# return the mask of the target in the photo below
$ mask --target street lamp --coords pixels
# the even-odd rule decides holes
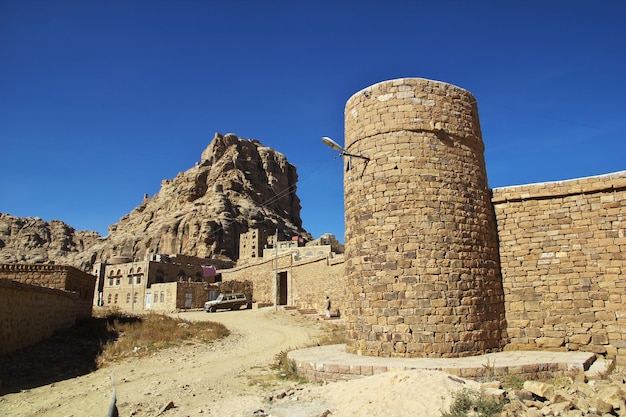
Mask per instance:
[[[330,138],[328,137],[322,137],[322,139],[321,139],[324,144],[328,146],[334,150],[343,152],[345,150],[339,144]]]
[[[340,156],[349,156],[347,168],[348,171],[351,167],[351,157],[355,157],[369,161],[370,158],[362,155],[354,154],[348,152],[340,145],[332,139],[328,137],[322,137],[321,139],[324,144],[328,146],[332,149],[340,152]]]

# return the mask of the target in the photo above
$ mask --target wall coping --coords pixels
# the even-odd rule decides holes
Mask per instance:
[[[45,264],[39,264],[17,263],[6,264],[0,263],[0,271],[24,271],[28,272],[47,271],[69,271],[73,270],[80,273],[87,275],[93,275],[79,269],[69,265]]]
[[[626,170],[606,174],[559,181],[543,182],[514,186],[500,187],[492,189],[492,203],[496,204],[500,203],[571,196],[573,195],[588,194],[626,189]]]

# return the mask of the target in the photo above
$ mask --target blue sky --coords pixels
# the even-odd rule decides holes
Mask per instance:
[[[321,144],[320,137],[329,136],[343,144],[343,114],[346,101],[353,93],[380,81],[405,77],[421,77],[447,82],[471,91],[478,101],[490,187],[559,180],[626,170],[626,2],[622,1],[324,1],[307,2],[291,1],[63,1],[0,0],[0,212],[18,216],[62,220],[78,230],[95,230],[105,237],[108,227],[141,203],[144,194],[158,193],[161,181],[193,166],[216,132],[254,138],[284,154],[298,169],[303,226],[316,237],[328,232],[344,240],[342,164],[335,152]]]

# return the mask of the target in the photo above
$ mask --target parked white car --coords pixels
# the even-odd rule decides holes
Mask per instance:
[[[211,301],[207,301],[204,305],[204,310],[207,312],[215,312],[219,309],[224,309],[237,310],[244,306],[245,304],[246,308],[251,308],[251,303],[246,295],[242,293],[230,293],[228,294],[220,294],[216,299]]]

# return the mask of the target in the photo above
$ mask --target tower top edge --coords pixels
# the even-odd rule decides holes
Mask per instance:
[[[391,79],[378,82],[363,88],[350,96],[346,102],[350,102],[354,97],[365,93],[369,90],[373,90],[384,85],[391,85],[395,86],[406,85],[412,86],[421,85],[432,85],[447,86],[463,92],[473,97],[474,96],[469,90],[447,82],[419,77],[403,77],[401,78]]]

